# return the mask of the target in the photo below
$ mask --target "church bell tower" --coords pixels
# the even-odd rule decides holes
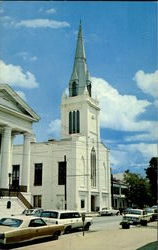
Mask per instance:
[[[92,83],[88,69],[87,65],[83,39],[82,28],[81,22],[79,28],[75,55],[73,68],[69,83],[69,95],[64,94],[62,98],[61,109],[61,139],[68,138],[74,136],[86,136],[93,139],[98,141],[100,139],[99,130],[99,113],[100,109],[97,100],[92,97]]]

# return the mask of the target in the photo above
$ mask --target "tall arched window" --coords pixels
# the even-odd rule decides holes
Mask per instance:
[[[91,96],[91,84],[89,84],[88,86],[87,84],[87,88],[90,98]]]
[[[91,185],[92,187],[96,187],[96,153],[94,148],[92,148],[91,153]]]
[[[69,112],[69,134],[72,134],[72,112]]]
[[[75,81],[72,83],[72,96],[77,96],[77,85]]]
[[[80,114],[78,110],[77,110],[76,114],[77,118],[76,116],[77,120],[77,125],[76,123],[77,127],[77,133],[81,132],[80,131]]]
[[[76,133],[80,133],[80,114],[79,110],[75,111],[70,111],[69,114],[69,134]]]

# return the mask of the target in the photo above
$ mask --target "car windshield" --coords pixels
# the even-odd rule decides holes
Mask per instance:
[[[154,210],[150,208],[146,208],[145,211],[148,213],[153,213],[154,211]]]
[[[128,212],[131,214],[141,215],[141,211],[139,210],[133,210],[135,209],[131,210]]]
[[[32,214],[34,210],[32,209],[28,209],[24,210],[22,214],[27,214],[28,215]]]
[[[58,218],[58,212],[50,211],[52,212],[48,211],[43,211],[42,213],[41,211],[40,217],[53,218]]]
[[[0,225],[12,227],[19,227],[22,223],[23,221],[18,219],[12,218],[2,218],[0,221]]]

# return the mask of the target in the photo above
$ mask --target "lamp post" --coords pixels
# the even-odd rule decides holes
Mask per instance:
[[[10,173],[8,173],[9,183],[9,198],[10,196],[11,183],[12,174]]]

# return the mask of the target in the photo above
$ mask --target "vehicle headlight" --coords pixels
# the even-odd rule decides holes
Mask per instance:
[[[0,232],[0,239],[4,239],[5,237],[5,236],[2,232],[2,235]]]

